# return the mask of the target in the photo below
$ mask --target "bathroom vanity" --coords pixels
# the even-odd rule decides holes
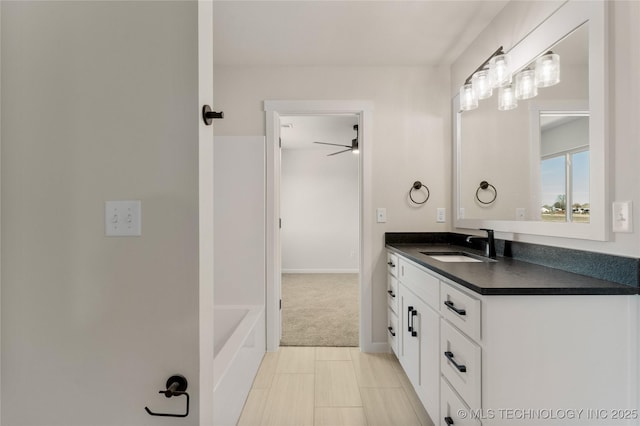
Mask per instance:
[[[549,424],[612,425],[639,424],[633,380],[636,376],[636,287],[590,277],[500,256],[495,261],[482,256],[482,251],[441,242],[409,243],[390,242],[387,238],[389,342],[435,425],[545,425]],[[449,261],[447,253],[455,254],[457,261]]]

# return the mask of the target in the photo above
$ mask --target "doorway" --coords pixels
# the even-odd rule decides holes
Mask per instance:
[[[359,318],[358,292],[359,276],[359,167],[358,114],[325,114],[280,116],[281,161],[280,166],[281,268],[282,332],[280,344],[284,346],[358,346]]]
[[[372,103],[367,101],[265,101],[264,106],[266,117],[267,155],[267,286],[266,290],[267,310],[267,351],[277,351],[280,345],[281,333],[281,270],[282,266],[280,220],[281,216],[280,207],[281,198],[280,183],[281,150],[279,141],[281,136],[281,116],[330,115],[351,114],[357,117],[359,129],[360,153],[358,157],[359,167],[358,185],[360,195],[359,199],[358,280],[359,325],[358,330],[359,347],[365,352],[377,352],[382,351],[372,341],[371,322],[372,301],[371,282],[372,256],[370,250],[364,249],[372,247],[372,222],[371,183]]]

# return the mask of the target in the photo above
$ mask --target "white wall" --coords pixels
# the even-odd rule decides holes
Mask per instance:
[[[282,262],[282,272],[312,273],[317,272],[358,272],[359,229],[358,156],[349,152],[327,157],[332,150],[310,149],[283,149],[281,160],[281,215],[284,223],[281,232]],[[356,134],[348,125],[346,136],[338,140],[350,141]],[[336,151],[342,148],[334,147]]]
[[[610,62],[609,74],[610,80],[610,121],[611,133],[609,141],[610,154],[609,175],[612,200],[621,201],[630,200],[640,206],[640,191],[637,184],[640,180],[640,170],[637,166],[637,160],[640,156],[640,145],[637,138],[640,133],[640,84],[637,77],[640,73],[640,55],[636,52],[640,38],[640,28],[636,25],[640,20],[640,3],[633,1],[607,2],[609,8]],[[503,45],[507,50],[550,15],[562,2],[510,2],[486,29],[454,63],[451,68],[451,97],[455,94],[466,77],[499,45]],[[640,207],[634,210],[634,232],[613,234],[611,241],[601,242],[563,238],[534,236],[521,234],[513,237],[521,241],[638,257],[640,253]]]
[[[216,126],[215,135],[265,134],[263,100],[369,100],[373,102],[372,190],[373,208],[365,213],[374,217],[376,207],[387,207],[388,220],[386,224],[374,224],[369,231],[375,244],[368,248],[374,261],[372,282],[364,284],[373,297],[372,316],[373,342],[386,342],[386,267],[384,255],[384,231],[447,231],[448,224],[435,224],[436,208],[451,205],[451,161],[448,83],[449,70],[426,67],[291,67],[217,66],[214,70],[214,89],[217,105],[225,110],[225,119]],[[431,188],[431,199],[420,208],[409,206],[408,192],[414,180],[420,180]]]
[[[215,196],[214,215],[214,297],[216,305],[265,305],[265,136],[237,137],[216,137],[214,145],[214,192]]]
[[[169,376],[178,372],[188,377],[192,412],[180,425],[198,424],[198,111],[197,2],[155,2],[2,2],[2,177],[2,424],[7,426],[176,425],[176,419],[151,417],[143,410],[146,404],[153,410],[179,412],[184,409],[184,398],[167,399],[158,393]],[[104,201],[136,198],[142,202],[142,237],[121,238],[104,237]]]

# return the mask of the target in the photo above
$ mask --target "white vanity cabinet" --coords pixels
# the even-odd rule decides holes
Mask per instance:
[[[398,315],[400,331],[398,358],[422,403],[432,418],[437,418],[439,410],[439,327],[440,315],[438,311],[439,295],[439,280],[428,274],[423,268],[400,257],[398,261],[399,307]]]
[[[396,264],[397,293],[399,304],[394,316],[398,329],[396,354],[427,411],[436,425],[506,426],[511,425],[568,425],[611,426],[640,424],[635,386],[638,352],[636,345],[638,306],[633,295],[481,295],[399,255]]]
[[[398,256],[388,251],[387,256],[387,318],[388,342],[394,353],[398,354],[398,343],[400,338],[399,333],[398,309],[399,305],[398,284],[397,274],[398,266]]]

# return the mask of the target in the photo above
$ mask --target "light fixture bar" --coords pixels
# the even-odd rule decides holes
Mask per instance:
[[[503,46],[500,46],[497,50],[486,59],[470,76],[466,79],[464,84],[468,84],[471,83],[473,75],[477,72],[485,68],[493,57],[504,54]]]

